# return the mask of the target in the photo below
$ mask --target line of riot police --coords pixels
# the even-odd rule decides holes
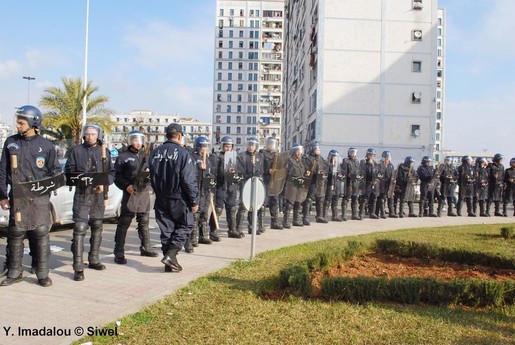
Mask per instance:
[[[504,170],[502,154],[496,154],[491,163],[480,157],[474,163],[470,156],[463,157],[461,165],[455,166],[449,156],[442,163],[434,167],[431,158],[425,155],[417,168],[413,156],[408,156],[396,168],[392,163],[392,154],[388,151],[382,152],[380,160],[376,160],[376,149],[369,148],[362,159],[358,159],[358,149],[350,147],[346,157],[342,158],[337,150],[331,149],[326,159],[321,156],[319,143],[313,142],[305,148],[295,143],[288,152],[278,152],[276,138],[267,138],[265,147],[258,151],[258,140],[254,137],[248,138],[246,151],[237,154],[234,150],[234,144],[230,135],[221,138],[221,151],[213,153],[209,159],[211,166],[209,175],[212,179],[211,190],[216,201],[213,214],[218,217],[210,217],[210,233],[203,238],[220,239],[214,220],[221,215],[225,206],[229,238],[244,238],[245,209],[239,198],[244,182],[254,176],[261,178],[266,186],[267,198],[265,205],[269,208],[271,229],[279,229],[310,225],[309,215],[314,207],[316,223],[329,223],[328,212],[332,211],[330,221],[338,222],[352,220],[416,217],[441,217],[445,209],[448,216],[461,216],[464,203],[469,216],[490,216],[490,209],[493,204],[495,216],[507,216],[507,206],[514,202],[515,158],[510,161],[510,167]],[[264,233],[264,207],[258,211],[258,234]],[[194,148],[199,150],[199,140],[208,145],[207,138],[199,137]],[[247,218],[249,234],[252,219],[250,213]],[[196,244],[195,233],[192,241]],[[281,209],[283,214],[281,222],[280,213]],[[417,195],[419,203],[416,210]]]

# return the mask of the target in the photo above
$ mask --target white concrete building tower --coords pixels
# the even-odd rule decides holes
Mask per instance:
[[[220,136],[230,135],[235,142],[236,149],[244,149],[247,137],[257,136],[262,144],[269,135],[280,138],[281,130],[282,107],[283,57],[284,0],[217,0],[216,7],[215,53],[213,105],[213,131],[220,131]]]
[[[437,74],[437,0],[344,0],[315,0],[311,1],[287,0],[286,5],[284,109],[283,126],[284,145],[289,148],[293,143],[307,144],[313,141],[319,141],[324,155],[332,148],[336,148],[344,157],[349,147],[358,147],[358,157],[364,157],[367,148],[374,147],[379,158],[383,150],[391,151],[394,161],[398,162],[408,155],[414,156],[418,164],[424,155],[433,156],[435,144]]]
[[[437,87],[436,92],[436,115],[435,138],[434,160],[438,162],[443,161],[444,157],[444,117],[445,95],[445,9],[438,9],[437,40],[437,79],[436,83]]]

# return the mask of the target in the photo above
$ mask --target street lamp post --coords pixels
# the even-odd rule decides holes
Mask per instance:
[[[87,82],[88,62],[88,45],[89,23],[89,0],[87,0],[86,3],[86,21],[85,42],[84,65],[84,92],[83,107],[82,124],[84,127],[86,123],[87,105],[87,93],[86,95],[87,86],[88,80]]]
[[[28,94],[27,99],[28,97],[27,104],[30,104],[30,82],[31,80],[35,80],[36,79],[35,77],[27,76],[23,76],[22,78],[27,80],[28,82],[28,92],[27,92]]]

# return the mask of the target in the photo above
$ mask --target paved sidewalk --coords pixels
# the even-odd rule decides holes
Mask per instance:
[[[85,270],[86,280],[79,282],[73,281],[73,271],[71,265],[64,265],[50,272],[53,283],[53,287],[43,288],[37,285],[35,276],[25,273],[22,282],[9,287],[0,288],[0,302],[2,317],[0,323],[0,344],[67,344],[82,337],[74,333],[83,330],[86,334],[89,328],[102,327],[108,323],[135,312],[174,292],[197,278],[220,269],[236,259],[249,259],[250,253],[251,235],[241,239],[228,239],[224,231],[222,242],[199,246],[192,255],[181,252],[179,260],[184,269],[181,273],[163,273],[163,266],[160,262],[161,257],[155,258],[142,257],[135,250],[126,252],[128,265],[115,265],[112,256],[104,257],[102,261],[107,267],[106,271]],[[308,227],[283,230],[269,230],[264,234],[256,238],[256,253],[300,243],[336,237],[407,228],[488,223],[514,223],[514,217],[469,218],[465,217],[443,218],[412,218],[379,220],[349,221],[341,223],[318,224],[314,223]],[[19,328],[52,332],[63,329],[72,333],[68,336],[19,336]]]

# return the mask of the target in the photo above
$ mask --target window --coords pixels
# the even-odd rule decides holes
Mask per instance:
[[[239,52],[238,54],[238,58],[241,59],[243,59],[243,52]]]
[[[242,73],[238,73],[238,80],[243,80],[243,74]]]
[[[241,116],[237,116],[236,119],[236,123],[241,123]]]
[[[243,48],[244,46],[244,42],[243,41],[239,41],[239,48]]]
[[[237,137],[239,138],[236,138],[236,144],[239,145],[241,144],[241,138]]]
[[[440,122],[437,122],[436,125],[436,130],[440,130],[441,129],[441,125]],[[439,140],[438,138],[437,140]]]
[[[412,103],[415,104],[420,104],[421,102],[421,92],[413,92],[412,95]]]
[[[240,102],[242,101],[242,96],[243,95],[239,94],[237,96],[237,101]]]
[[[218,69],[222,69],[222,62],[218,62]]]
[[[420,125],[411,125],[411,134],[413,137],[417,137],[420,136]]]
[[[228,80],[232,80],[232,73],[228,73]]]
[[[222,101],[222,97],[221,94],[217,94],[217,101]]]
[[[230,16],[234,16],[234,9],[230,9],[229,12]]]
[[[229,48],[231,48],[232,50],[233,46],[233,41],[229,41]]]
[[[221,91],[222,89],[222,84],[221,83],[217,83],[217,91]]]
[[[242,38],[244,37],[244,32],[245,31],[241,30],[239,32],[239,37]]]
[[[219,30],[218,37],[221,37],[219,38],[223,37],[223,30]]]
[[[232,96],[233,95],[229,94],[227,96],[227,101],[230,102],[232,101]]]
[[[221,58],[219,59],[223,58],[223,54],[220,50],[220,52],[218,52],[218,58]]]
[[[250,31],[250,38],[254,38],[254,32],[252,31]]]
[[[231,127],[227,127],[226,130],[226,134],[231,134]]]
[[[239,134],[241,134],[241,127],[237,127],[236,129],[236,133]]]
[[[240,113],[241,113],[242,107],[241,109],[241,105],[237,105],[237,112]]]
[[[232,91],[232,84],[229,83],[227,86],[227,91]]]
[[[220,72],[218,73],[217,74],[217,80],[222,80],[222,73]]]
[[[231,51],[229,52],[228,53],[228,58],[231,59],[233,58],[233,52]]]
[[[420,61],[413,61],[412,64],[412,72],[421,72],[421,70],[422,62]]]
[[[219,30],[220,29],[222,29],[224,25],[224,23],[223,19],[220,19],[218,23]]]
[[[239,70],[243,69],[243,63],[241,62],[238,63],[238,68]]]
[[[223,48],[223,41],[220,40],[218,43],[218,46],[219,48]]]
[[[233,38],[233,30],[229,30],[229,38]]]
[[[229,62],[228,65],[228,69],[231,70],[232,70],[232,62]]]
[[[238,91],[243,91],[243,84],[238,84]]]
[[[244,10],[242,9],[240,9],[240,16],[244,16]]]
[[[245,21],[244,20],[240,20],[239,22],[239,26],[241,27],[245,27]]]
[[[443,73],[442,70],[437,70],[437,77],[441,78]]]
[[[224,16],[224,9],[220,9],[219,13],[221,13],[218,15],[223,16]]]
[[[436,117],[439,121],[442,117],[442,113],[441,112],[437,112],[436,115]]]
[[[230,123],[231,123],[231,116],[227,116],[227,121],[225,122]]]

